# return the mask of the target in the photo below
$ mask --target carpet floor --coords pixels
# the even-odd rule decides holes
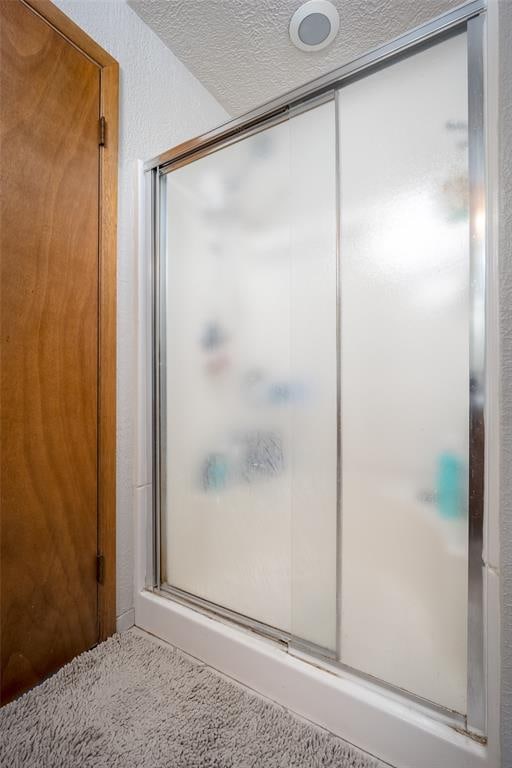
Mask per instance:
[[[136,631],[131,630],[114,636],[94,649],[79,656],[42,684],[0,710],[0,767],[5,768],[348,768],[383,768],[383,764],[322,729],[316,727],[178,651]]]

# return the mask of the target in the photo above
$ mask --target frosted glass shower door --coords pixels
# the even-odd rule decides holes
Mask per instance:
[[[459,713],[467,713],[468,533],[469,417],[471,309],[468,166],[468,90],[466,33],[458,33],[340,85],[335,103],[331,93],[289,111],[287,118],[246,134],[165,172],[160,179],[160,434],[161,450],[160,585],[273,628],[297,651],[325,657]]]
[[[335,635],[336,553],[332,543],[336,529],[336,352],[335,329],[336,286],[334,105],[331,101],[221,148],[163,176],[161,191],[164,225],[162,279],[165,289],[165,364],[161,386],[165,401],[161,567],[161,582],[287,633],[292,632],[295,618],[307,639],[331,646]],[[320,147],[316,166],[307,146],[313,137]],[[303,597],[294,593],[295,584],[301,585]]]
[[[280,629],[290,627],[290,532],[291,528],[290,439],[290,412],[281,402],[290,367],[289,122],[284,122],[191,163],[164,176],[166,220],[166,391],[167,395],[166,466],[166,507],[162,512],[162,580],[187,592]]]
[[[342,438],[341,660],[352,667],[459,712],[466,713],[466,685],[468,536],[467,501],[469,397],[470,265],[469,261],[466,34],[457,35],[345,86],[339,92],[341,207],[341,411]]]

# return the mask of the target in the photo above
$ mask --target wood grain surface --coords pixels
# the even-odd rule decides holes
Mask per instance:
[[[98,638],[98,598],[96,581],[98,469],[99,162],[98,127],[100,104],[100,68],[20,1],[0,2],[1,100],[1,466],[1,695],[4,702],[41,680],[72,657],[95,644]]]

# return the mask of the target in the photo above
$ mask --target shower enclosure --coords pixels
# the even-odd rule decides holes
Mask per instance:
[[[348,670],[445,714],[469,730],[484,733],[482,622],[483,404],[485,294],[482,51],[482,17],[469,12],[421,37],[411,35],[202,139],[177,148],[148,165],[153,199],[155,492],[147,587],[242,625],[284,644],[288,651],[332,670]]]

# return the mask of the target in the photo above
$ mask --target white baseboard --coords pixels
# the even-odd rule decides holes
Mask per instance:
[[[119,615],[116,620],[116,632],[123,632],[129,629],[134,626],[135,620],[135,608],[131,608]]]

